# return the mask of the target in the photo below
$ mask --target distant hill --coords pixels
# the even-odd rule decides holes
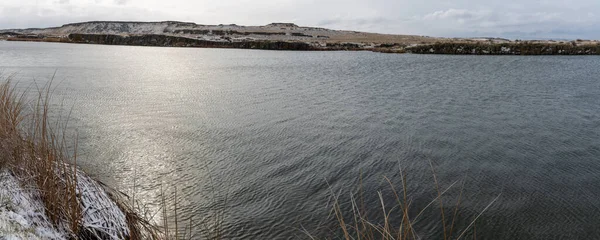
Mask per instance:
[[[242,26],[234,24],[205,25],[188,22],[168,21],[156,22],[96,21],[66,24],[59,27],[0,30],[0,40],[21,41],[35,41],[79,43],[121,45],[188,47],[261,49],[272,50],[364,50],[391,53],[400,53],[407,52],[427,54],[469,54],[500,55],[553,55],[560,54],[567,55],[600,54],[600,46],[598,41],[588,41],[584,40],[568,41],[539,40],[523,41],[490,37],[468,38],[444,38],[410,35],[383,34],[299,26],[293,23],[273,23],[262,26]]]
[[[0,30],[0,32],[10,32],[29,35],[42,35],[48,37],[65,37],[72,33],[85,34],[143,35],[148,34],[167,35],[213,41],[288,41],[319,42],[326,43],[343,42],[369,44],[394,43],[402,44],[423,43],[433,43],[439,39],[429,37],[409,35],[397,35],[335,30],[315,27],[302,27],[292,23],[273,23],[263,26],[242,26],[233,24],[205,25],[188,22],[167,21],[161,22],[136,22],[104,21],[94,21],[78,23],[66,24],[60,27]]]

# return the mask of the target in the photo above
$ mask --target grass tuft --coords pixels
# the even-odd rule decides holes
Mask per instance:
[[[481,216],[500,196],[500,194],[492,201],[472,220],[468,226],[461,230],[456,229],[456,223],[459,218],[458,211],[462,198],[465,180],[463,179],[460,191],[453,208],[451,219],[447,219],[446,211],[442,202],[442,198],[444,194],[456,185],[458,180],[445,189],[440,188],[433,164],[430,162],[431,170],[434,177],[434,187],[438,195],[414,216],[411,216],[410,211],[412,203],[408,194],[406,172],[400,168],[401,188],[399,192],[389,178],[385,177],[393,194],[394,200],[392,204],[386,202],[381,191],[377,192],[380,206],[377,207],[381,213],[380,221],[376,222],[370,221],[367,215],[367,207],[363,201],[362,175],[359,181],[359,191],[360,199],[357,201],[353,194],[350,197],[350,210],[343,210],[339,195],[334,193],[330,188],[330,193],[333,199],[332,212],[337,222],[334,232],[337,232],[336,239],[355,240],[372,240],[376,239],[391,240],[406,240],[421,239],[414,227],[417,221],[429,207],[437,203],[438,204],[441,218],[440,221],[442,232],[438,239],[450,240],[451,239],[461,239],[473,228],[473,235],[475,237],[474,224]],[[317,239],[306,231],[303,231],[312,239]],[[453,238],[455,234],[459,236]]]
[[[70,239],[95,239],[102,238],[106,233],[96,231],[84,230],[84,202],[81,195],[86,192],[78,185],[82,172],[77,169],[77,140],[71,147],[71,151],[67,143],[66,128],[68,121],[50,122],[51,81],[43,87],[37,87],[37,97],[31,102],[27,97],[27,91],[18,93],[9,76],[4,82],[0,82],[0,168],[7,168],[17,176],[23,183],[35,188],[38,192],[45,209],[45,213],[51,223],[58,229],[66,233]],[[156,228],[136,213],[132,207],[127,204],[126,195],[103,186],[103,188],[125,215],[128,227],[129,236],[122,236],[132,240],[141,239],[159,239]],[[97,199],[100,204],[102,199]]]

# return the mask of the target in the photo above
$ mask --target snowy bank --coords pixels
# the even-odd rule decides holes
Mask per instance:
[[[27,180],[17,178],[10,170],[4,169],[0,172],[0,239],[70,239],[74,238],[85,239],[124,239],[130,236],[125,214],[109,196],[103,187],[80,170],[76,170],[77,178],[77,193],[82,214],[78,236],[74,235],[73,230],[64,222],[54,225],[46,214],[45,207],[38,190],[34,184],[28,184]]]
[[[0,203],[0,237],[8,239],[66,239],[66,232],[56,229],[46,216],[44,206],[39,196],[38,191],[32,188],[26,188],[22,187],[19,180],[8,170],[4,170],[0,172]]]

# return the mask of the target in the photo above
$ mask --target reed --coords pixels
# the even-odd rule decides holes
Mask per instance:
[[[81,210],[79,209],[76,185],[77,179],[74,168],[76,167],[76,154],[70,155],[66,154],[66,148],[65,139],[54,132],[48,120],[49,107],[47,103],[49,98],[49,88],[45,91],[40,91],[38,98],[29,112],[25,114],[25,93],[18,94],[8,81],[0,85],[0,142],[2,142],[3,160],[4,166],[9,168],[22,179],[26,179],[34,183],[39,190],[40,196],[46,208],[46,214],[55,225],[66,223],[68,228],[76,235],[81,217]],[[74,165],[65,164],[70,160]]]
[[[494,199],[474,218],[473,218],[468,226],[459,230],[456,225],[459,216],[458,212],[462,199],[465,181],[463,179],[461,185],[459,194],[455,201],[454,205],[449,213],[453,217],[448,217],[447,211],[442,201],[442,197],[452,188],[458,184],[457,180],[448,187],[444,189],[440,188],[433,164],[430,162],[431,170],[434,177],[434,188],[437,196],[415,215],[411,215],[412,202],[408,192],[406,172],[400,168],[400,174],[401,188],[399,191],[389,178],[383,177],[388,184],[394,199],[391,203],[385,200],[381,191],[377,191],[379,202],[379,206],[365,206],[362,185],[362,176],[359,182],[358,200],[354,195],[350,195],[350,210],[343,210],[339,194],[335,194],[330,188],[330,193],[333,199],[332,212],[337,225],[332,231],[337,233],[335,239],[356,240],[372,240],[376,239],[391,240],[405,240],[422,239],[415,228],[415,224],[427,209],[437,204],[439,208],[440,219],[440,223],[442,231],[440,236],[435,238],[444,240],[457,239],[462,239],[471,231],[475,237],[474,224],[481,216],[500,196],[500,194]],[[375,208],[381,212],[380,221],[375,222],[370,220],[367,215],[368,210],[373,210]],[[307,231],[303,231],[312,239],[317,239]]]
[[[60,119],[53,123],[50,120],[50,103],[52,91],[51,85],[52,81],[42,87],[34,86],[38,92],[32,100],[28,99],[28,91],[18,92],[9,76],[0,84],[0,168],[7,168],[20,179],[22,183],[37,190],[39,197],[45,208],[45,214],[55,227],[67,233],[71,239],[98,239],[105,235],[102,231],[84,230],[84,207],[88,199],[81,199],[86,190],[79,185],[83,179],[79,179],[83,173],[77,167],[77,136],[73,137],[74,143],[69,146],[66,136],[68,121]],[[159,239],[156,229],[134,211],[126,202],[126,196],[117,191],[105,188],[108,194],[126,216],[129,232],[128,239]],[[91,201],[102,201],[102,199],[91,199]]]
[[[217,240],[226,239],[224,226],[227,207],[226,208],[227,200],[219,201],[215,189],[213,189],[211,202],[215,209],[205,212],[195,218],[194,215],[185,218],[177,214],[182,211],[182,207],[179,203],[178,192],[176,186],[170,194],[166,193],[161,185],[160,202],[160,211],[162,215],[162,221],[160,224],[160,230],[159,238],[167,240],[183,240],[194,239]],[[172,204],[167,203],[167,197],[173,200]]]
[[[78,173],[82,173],[77,167],[77,136],[72,136],[75,140],[72,146],[68,144],[67,128],[69,115],[64,119],[60,117],[52,124],[50,120],[51,114],[50,104],[52,92],[51,81],[43,86],[33,86],[37,90],[32,101],[28,96],[28,90],[21,92],[17,91],[9,75],[0,85],[0,169],[7,168],[21,179],[23,183],[32,185],[39,193],[48,217],[55,227],[69,233],[71,239],[102,239],[102,233],[92,233],[87,230],[82,230],[82,221],[84,213],[82,208],[81,189],[78,189]],[[197,238],[216,240],[224,238],[223,228],[224,210],[206,214],[196,221],[191,217],[184,219],[177,214],[181,207],[178,203],[177,188],[173,193],[173,206],[166,202],[167,194],[161,190],[161,212],[163,216],[162,225],[152,222],[157,213],[152,214],[135,200],[135,194],[130,196],[96,181],[124,214],[127,223],[128,235],[123,237],[133,240],[151,239],[160,240],[198,239]],[[170,225],[168,219],[174,219],[174,226]],[[197,237],[193,232],[200,232]]]

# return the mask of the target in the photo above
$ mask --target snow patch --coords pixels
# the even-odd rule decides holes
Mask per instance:
[[[81,195],[80,204],[83,211],[83,229],[94,236],[100,239],[108,239],[112,240],[125,239],[129,234],[129,229],[127,225],[126,216],[106,192],[102,186],[79,170],[77,170],[77,193]]]
[[[38,191],[35,187],[21,184],[28,181],[22,181],[14,176],[9,170],[3,169],[0,173],[0,239],[69,239],[73,232],[65,226],[69,225],[63,222],[58,227],[51,223],[45,212],[45,208]],[[80,233],[87,237],[111,240],[124,239],[130,234],[125,215],[100,184],[89,177],[83,172],[77,169],[77,191],[82,211],[82,216]]]
[[[56,229],[46,216],[44,206],[40,199],[38,191],[32,188],[25,188],[20,185],[18,179],[7,170],[2,170],[0,173],[0,233],[4,239],[66,239],[67,233]]]

